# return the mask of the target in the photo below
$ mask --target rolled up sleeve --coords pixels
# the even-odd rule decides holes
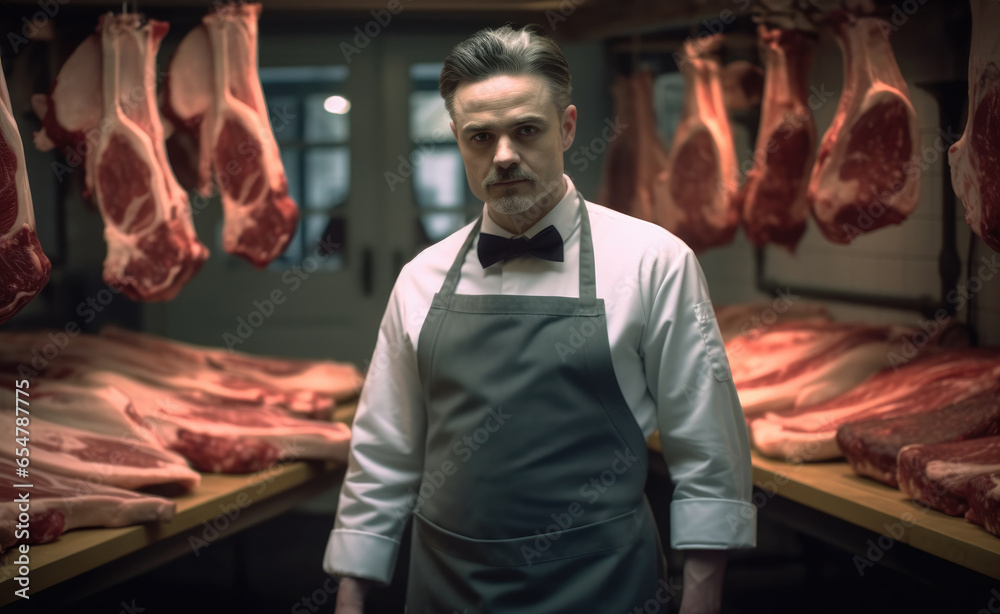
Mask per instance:
[[[390,298],[380,329],[354,421],[349,463],[339,501],[337,517],[325,551],[323,569],[330,574],[366,578],[387,584],[391,581],[403,531],[412,511],[422,472],[426,423],[413,344],[405,332],[397,286]]]
[[[752,502],[752,474],[747,429],[702,271],[693,253],[686,249],[669,260],[651,302],[642,344],[647,383],[650,392],[657,403],[657,416],[661,445],[675,488],[670,510],[671,520],[670,543],[674,549],[729,549],[754,547],[756,543],[756,509]]]

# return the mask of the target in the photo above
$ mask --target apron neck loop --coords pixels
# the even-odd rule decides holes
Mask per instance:
[[[456,291],[462,268],[467,254],[470,250],[472,244],[475,238],[479,233],[482,221],[482,213],[476,220],[461,249],[460,249],[447,274],[441,289],[434,297],[434,301],[440,300],[443,304],[447,304],[454,295]]]
[[[581,307],[586,308],[596,305],[596,283],[595,262],[591,228],[586,204],[581,194],[577,192],[580,215],[580,232],[579,279]]]

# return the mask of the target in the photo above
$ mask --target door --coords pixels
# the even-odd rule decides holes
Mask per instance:
[[[443,60],[454,45],[467,37],[466,33],[452,36],[398,35],[384,38],[383,78],[385,90],[384,104],[386,156],[382,178],[389,215],[394,222],[388,230],[391,238],[386,237],[398,250],[392,257],[394,269],[390,273],[394,279],[400,266],[424,248],[444,238],[477,216],[482,211],[482,202],[476,199],[469,188],[460,154],[449,126],[449,118],[437,86]]]

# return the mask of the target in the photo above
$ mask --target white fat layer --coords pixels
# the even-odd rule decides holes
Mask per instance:
[[[750,427],[754,445],[764,454],[796,462],[805,462],[827,460],[844,456],[836,443],[835,431],[829,431],[818,433],[804,433],[785,430],[779,425],[763,420],[756,420],[751,423]]]
[[[965,481],[975,475],[1000,471],[1000,463],[986,464],[980,464],[968,462],[957,462],[941,460],[934,460],[927,463],[925,470],[928,479],[936,481],[945,481],[950,482],[958,480]]]
[[[70,56],[57,74],[56,83],[51,95],[51,102],[54,106],[55,119],[63,129],[73,132],[90,130],[98,126],[102,116],[102,91],[101,87],[102,55],[99,35],[91,35],[85,39]]]
[[[169,104],[176,115],[185,120],[191,120],[202,116],[209,111],[213,101],[214,80],[212,66],[212,62],[208,61],[213,55],[207,32],[204,26],[199,26],[191,30],[180,43],[170,64],[169,75]]]

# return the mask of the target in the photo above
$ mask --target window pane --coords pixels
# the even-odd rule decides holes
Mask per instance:
[[[421,221],[425,232],[430,241],[437,242],[462,227],[467,222],[463,213],[425,213],[421,215]]]
[[[414,166],[414,191],[418,206],[429,207],[459,207],[464,204],[466,178],[460,153],[456,147],[445,147],[441,146],[432,151],[415,150],[410,159],[418,162]]]
[[[350,183],[350,165],[349,151],[347,147],[310,148],[306,153],[306,190],[305,207],[311,209],[329,209],[340,205],[346,201]]]
[[[306,251],[303,263],[311,268],[312,262],[305,262],[311,258],[322,270],[340,270],[343,266],[344,241],[347,237],[343,227],[344,223],[343,218],[331,218],[329,214],[319,214],[311,213],[304,217]],[[329,247],[336,246],[341,250],[330,254]],[[323,245],[319,244],[323,239]]]
[[[412,89],[409,97],[410,113],[410,138],[415,143],[410,159],[414,161],[413,186],[415,203],[418,207],[453,208],[456,212],[426,211],[420,215],[420,223],[416,230],[420,236],[417,243],[438,242],[467,223],[466,204],[470,197],[462,159],[450,129],[450,118],[438,90],[438,80],[443,63],[418,63],[410,66]]]
[[[349,111],[338,113],[328,111],[324,105],[328,98],[340,95],[333,92],[311,94],[304,97],[305,119],[305,141],[310,142],[345,142],[349,136]],[[341,103],[349,103],[342,97]]]
[[[296,96],[274,95],[265,95],[269,112],[269,120],[276,139],[279,144],[285,141],[296,140],[300,138],[299,130],[301,123],[298,119],[299,110],[298,109],[299,100]]]
[[[659,75],[654,79],[653,88],[654,107],[656,110],[657,126],[664,143],[668,144],[672,143],[676,127],[679,123],[683,105],[683,78],[680,72],[672,72]]]
[[[420,89],[432,89],[436,91],[438,82],[443,65],[443,62],[431,62],[429,63],[416,63],[410,66],[410,74],[411,78]]]
[[[297,231],[285,253],[275,259],[270,268],[280,269],[317,262],[324,269],[339,268],[342,264],[340,255],[317,255],[316,248],[321,237],[332,232],[343,242],[344,218],[335,218],[332,224],[329,211],[347,201],[350,186],[349,127],[349,110],[346,99],[332,100],[330,105],[324,106],[328,99],[344,92],[349,73],[347,65],[327,66],[283,66],[259,67],[259,74],[268,104],[270,121],[278,143],[288,182],[289,195],[300,207],[300,222]],[[320,145],[332,142],[343,144],[335,147]],[[338,110],[337,101],[343,113],[334,113],[326,109]]]
[[[455,142],[450,127],[450,119],[445,106],[444,101],[436,90],[432,92],[418,90],[410,93],[410,137],[413,142]]]
[[[299,162],[300,158],[300,149],[286,146],[281,148],[280,155],[288,183],[289,195],[297,204],[301,203],[301,171]]]

